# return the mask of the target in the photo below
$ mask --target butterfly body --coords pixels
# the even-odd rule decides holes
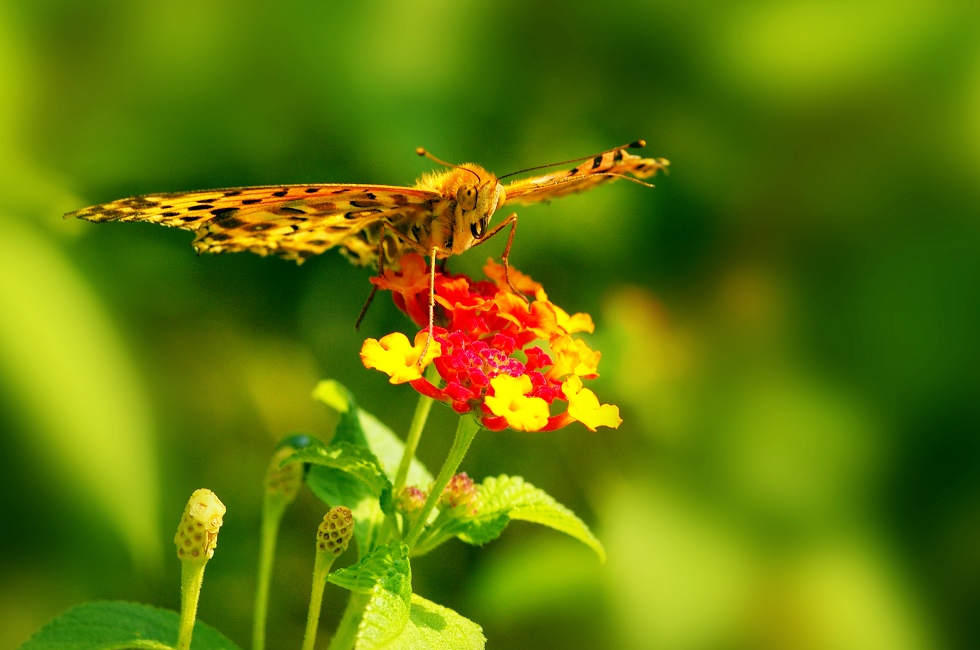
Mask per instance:
[[[413,187],[355,184],[319,184],[246,187],[179,193],[151,194],[119,200],[78,210],[65,216],[95,221],[143,221],[190,230],[197,234],[192,244],[199,253],[250,251],[262,255],[273,254],[298,262],[336,247],[356,265],[395,264],[405,252],[412,251],[443,258],[459,254],[495,234],[501,226],[490,228],[492,215],[504,204],[537,202],[588,189],[616,178],[647,178],[670,164],[664,159],[640,158],[621,147],[598,155],[572,169],[503,185],[494,174],[471,162],[421,176]],[[643,146],[642,140],[629,146]]]

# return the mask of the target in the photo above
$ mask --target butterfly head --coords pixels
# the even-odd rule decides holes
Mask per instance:
[[[447,194],[454,199],[455,206],[453,223],[454,229],[450,250],[453,255],[458,255],[486,236],[490,229],[490,219],[496,211],[504,202],[504,188],[493,174],[478,166],[468,164],[457,167],[453,172],[455,182]]]
[[[433,156],[423,148],[418,148],[417,153],[452,169],[440,173],[424,175],[416,186],[437,191],[447,202],[447,211],[438,220],[441,224],[433,228],[432,243],[448,255],[460,254],[486,237],[490,230],[490,220],[494,213],[505,201],[505,190],[495,175],[477,165],[470,163],[456,165],[445,162]]]

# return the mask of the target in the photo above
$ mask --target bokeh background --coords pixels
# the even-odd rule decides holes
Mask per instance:
[[[407,183],[433,166],[412,153],[420,144],[450,161],[476,161],[499,174],[598,151],[641,137],[673,166],[653,191],[624,183],[522,210],[512,262],[544,283],[553,301],[598,322],[590,343],[604,353],[596,391],[621,407],[625,422],[618,431],[481,434],[463,466],[471,475],[520,474],[580,514],[606,543],[610,561],[601,566],[586,547],[551,530],[518,523],[484,549],[450,544],[414,564],[415,590],[482,624],[493,648],[918,649],[975,647],[980,634],[980,299],[980,14],[975,3],[910,0],[682,2],[413,1],[235,3],[224,0],[14,0],[0,4],[0,503],[0,648],[15,648],[43,623],[74,603],[121,598],[177,608],[179,567],[169,542],[186,499],[198,486],[213,488],[229,508],[216,559],[209,566],[199,617],[248,647],[262,474],[275,441],[298,430],[328,438],[334,416],[309,396],[319,378],[337,378],[397,432],[407,428],[415,396],[358,363],[361,338],[409,328],[387,300],[377,300],[358,335],[352,325],[369,288],[368,275],[331,251],[302,265],[245,254],[195,257],[186,232],[148,225],[65,222],[60,214],[87,205],[139,193],[287,182]],[[280,545],[270,621],[273,648],[299,646],[309,590],[313,532],[324,508],[307,494],[289,515]],[[436,408],[419,455],[438,468],[455,426],[451,412]],[[488,255],[500,255],[502,238],[452,261],[452,268],[477,274]],[[342,594],[328,592],[324,634],[339,616]]]

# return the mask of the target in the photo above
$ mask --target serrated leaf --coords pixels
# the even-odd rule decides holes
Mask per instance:
[[[331,506],[343,505],[351,509],[354,520],[355,528],[354,534],[359,552],[369,551],[372,547],[375,534],[375,522],[380,523],[384,517],[379,505],[379,498],[371,493],[370,489],[366,484],[349,474],[337,469],[320,465],[312,465],[309,470],[305,479],[308,487],[321,501]]]
[[[328,580],[337,585],[359,593],[371,593],[357,632],[356,648],[380,648],[399,635],[409,620],[411,592],[411,573],[407,546],[401,542],[392,542],[373,551],[358,563],[329,575]]]
[[[483,545],[499,537],[511,519],[508,512],[499,512],[495,514],[482,515],[472,519],[456,519],[446,526],[443,532],[458,537],[463,541],[472,545]]]
[[[282,464],[293,462],[301,462],[333,468],[343,472],[355,478],[367,486],[375,497],[379,497],[385,489],[391,490],[391,482],[380,466],[376,458],[369,449],[344,442],[335,442],[326,447],[313,446],[298,450],[282,461]]]
[[[403,542],[395,541],[379,547],[361,559],[358,563],[332,573],[327,577],[330,582],[355,592],[368,593],[379,583],[386,590],[396,594],[408,606],[411,589],[411,573],[407,547]]]
[[[142,604],[122,602],[93,602],[73,607],[58,616],[43,627],[21,646],[19,650],[120,650],[126,648],[169,649],[176,643],[179,624],[179,613]],[[240,650],[237,646],[218,631],[199,621],[195,625],[192,640],[192,650]]]
[[[315,495],[330,506],[342,505],[351,509],[355,524],[355,536],[360,552],[371,550],[376,530],[375,524],[383,520],[382,504],[390,512],[393,508],[391,497],[391,482],[381,469],[376,459],[369,449],[344,442],[338,442],[326,447],[312,447],[300,450],[287,458],[284,462],[297,461],[311,464],[305,481]]]
[[[409,619],[399,635],[383,646],[367,646],[357,645],[357,650],[366,650],[370,648],[384,648],[384,650],[483,650],[486,641],[481,626],[452,610],[434,603],[413,593],[411,600]]]
[[[451,532],[465,542],[473,544],[482,544],[498,537],[509,520],[524,520],[544,525],[569,535],[585,543],[596,552],[601,561],[605,561],[605,552],[600,542],[580,518],[541,489],[537,488],[520,477],[501,476],[486,478],[480,486],[480,506],[478,516],[471,519],[461,519],[452,524]]]
[[[404,444],[401,439],[375,417],[357,406],[351,393],[338,382],[330,379],[319,382],[313,393],[314,398],[324,403],[340,413],[341,418],[334,440],[355,442],[358,435],[363,439],[379,461],[389,479],[393,481],[404,450]],[[413,458],[407,480],[408,485],[428,485],[433,481],[433,477],[421,462]],[[357,414],[356,423],[353,417],[353,413]]]
[[[455,612],[411,593],[411,573],[407,546],[401,542],[393,542],[375,550],[359,563],[331,574],[328,578],[330,582],[359,593],[370,594],[355,640],[355,650],[476,650],[484,648],[485,642],[481,627]]]

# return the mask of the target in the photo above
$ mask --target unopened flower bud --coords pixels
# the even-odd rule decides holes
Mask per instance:
[[[405,486],[399,493],[396,503],[396,508],[406,515],[414,517],[423,507],[427,497],[427,493],[417,487],[409,486]]]
[[[206,560],[213,557],[218,530],[222,524],[226,508],[214,493],[207,489],[199,489],[194,492],[188,502],[179,525],[174,541],[177,547],[178,557],[182,560]]]
[[[475,515],[479,497],[478,489],[474,482],[466,473],[462,472],[453,476],[440,497],[439,506],[461,513],[465,511]]]
[[[280,448],[272,455],[265,477],[265,487],[267,494],[276,494],[286,503],[293,502],[303,484],[304,467],[302,462],[292,462],[280,467],[281,462],[296,451],[296,448],[287,445]]]
[[[328,552],[337,557],[346,550],[354,531],[354,520],[350,509],[343,506],[335,506],[325,516],[317,531],[317,552]]]

